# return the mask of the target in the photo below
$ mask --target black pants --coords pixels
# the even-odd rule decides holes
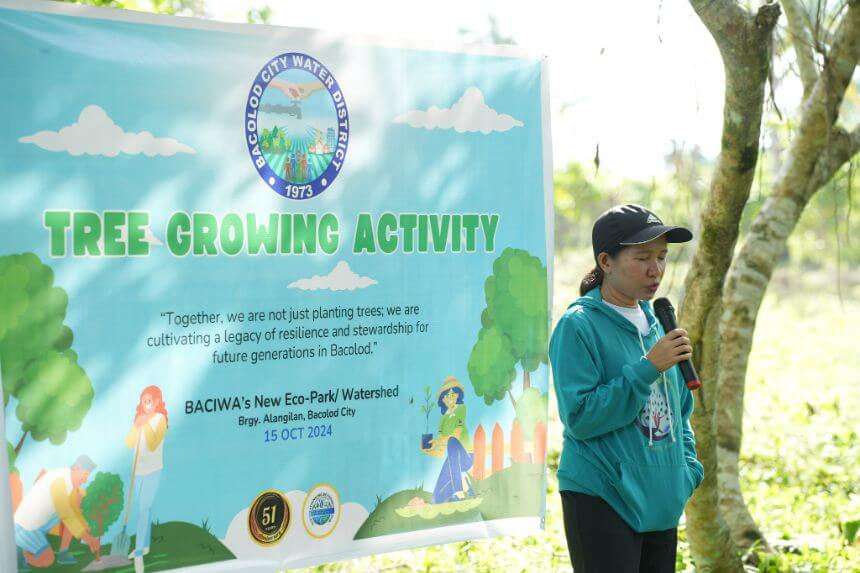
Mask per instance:
[[[675,571],[677,543],[677,528],[657,532],[637,533],[601,498],[563,490],[561,494],[566,537],[575,573],[666,573]]]

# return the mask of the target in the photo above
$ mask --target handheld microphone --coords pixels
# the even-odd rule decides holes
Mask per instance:
[[[677,323],[673,306],[667,298],[659,298],[654,301],[653,306],[655,314],[666,333],[677,328]],[[701,387],[701,383],[692,363],[688,360],[683,360],[677,364],[681,372],[687,387],[692,391]]]

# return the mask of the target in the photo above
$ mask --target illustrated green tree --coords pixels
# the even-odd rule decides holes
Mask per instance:
[[[91,406],[94,394],[90,380],[86,373],[77,363],[77,355],[71,349],[61,353],[51,352],[30,363],[25,372],[26,379],[31,381],[18,390],[16,414],[21,423],[24,434],[30,433],[35,440],[40,441],[47,439],[56,445],[64,442],[68,431],[78,430]]]
[[[491,327],[480,330],[478,340],[473,348],[467,365],[469,376],[476,394],[483,397],[488,405],[497,400],[502,400],[507,392],[510,396],[510,389],[516,377],[516,361],[510,341],[497,327]],[[511,395],[511,400],[515,405],[515,401]]]
[[[64,323],[68,299],[64,290],[53,285],[54,277],[53,270],[32,253],[0,256],[0,366],[3,384],[4,409],[11,397],[18,399],[17,415],[24,431],[14,450],[19,453],[26,437],[31,434],[38,440],[51,439],[52,443],[59,444],[64,440],[67,431],[77,429],[90,406],[92,398],[92,383],[77,363],[77,355],[70,350],[73,339],[72,331]]]
[[[487,278],[485,285],[486,306],[481,317],[482,328],[468,362],[469,375],[476,392],[487,404],[503,399],[506,392],[515,407],[516,401],[510,391],[515,377],[515,365],[519,365],[523,371],[523,390],[530,388],[530,373],[547,361],[546,349],[548,333],[547,269],[538,258],[521,249],[507,248],[494,262],[492,275]]]
[[[264,128],[260,134],[260,143],[263,150],[268,151],[271,149],[271,133],[268,128]]]
[[[53,286],[53,271],[41,262],[35,254],[29,253],[21,255],[0,256],[0,365],[2,372],[5,405],[10,394],[14,395],[25,382],[24,370],[33,359],[51,350],[62,351],[70,348],[72,340],[71,331],[63,324],[68,300],[65,290]]]
[[[81,502],[81,511],[93,536],[100,540],[104,532],[117,520],[121,513],[124,505],[123,482],[118,474],[106,472],[99,472],[87,488],[86,493]],[[101,542],[96,553],[96,560],[100,560]]]

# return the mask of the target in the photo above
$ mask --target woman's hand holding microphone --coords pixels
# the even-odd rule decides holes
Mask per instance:
[[[662,373],[684,360],[689,360],[692,355],[692,349],[691,342],[687,335],[687,331],[681,328],[677,328],[669,332],[656,343],[646,354],[646,358]]]

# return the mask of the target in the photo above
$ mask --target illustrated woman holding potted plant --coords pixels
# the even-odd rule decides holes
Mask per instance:
[[[475,495],[468,480],[467,473],[473,464],[472,445],[470,435],[465,423],[466,415],[466,407],[464,403],[464,387],[454,376],[449,376],[444,382],[437,396],[437,402],[442,413],[439,428],[439,437],[433,440],[430,448],[424,448],[425,453],[445,458],[433,492],[433,502],[437,504],[464,499],[468,495]]]

